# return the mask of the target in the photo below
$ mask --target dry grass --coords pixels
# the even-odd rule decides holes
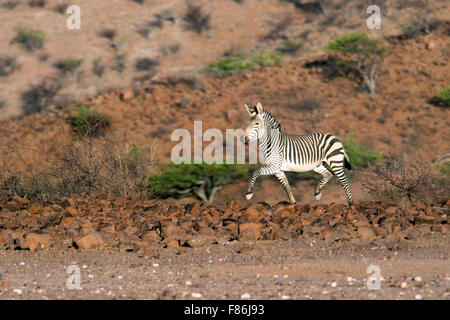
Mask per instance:
[[[55,152],[51,159],[47,154],[43,154],[38,150],[34,150],[24,145],[17,147],[3,146],[0,151],[2,155],[0,163],[0,198],[4,199],[14,195],[18,195],[27,198],[48,200],[64,196],[77,195],[92,198],[102,195],[109,198],[122,197],[128,197],[134,199],[144,199],[150,196],[147,184],[147,178],[149,169],[153,164],[154,155],[153,150],[145,150],[136,146],[127,139],[113,135],[109,135],[103,139],[97,139],[90,137],[72,141],[64,145],[57,145],[53,146]]]
[[[398,158],[389,158],[380,164],[369,169],[363,176],[361,182],[363,188],[367,190],[372,197],[380,200],[398,202],[402,204],[423,203],[435,203],[449,198],[449,177],[444,177],[432,167],[430,163],[425,162],[421,157],[406,154]]]

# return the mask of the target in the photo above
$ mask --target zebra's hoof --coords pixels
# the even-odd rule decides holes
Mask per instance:
[[[254,193],[249,193],[247,194],[246,195],[246,199],[249,200],[252,198],[253,194]]]
[[[320,200],[322,196],[322,194],[320,193],[316,195],[315,196],[316,200]]]

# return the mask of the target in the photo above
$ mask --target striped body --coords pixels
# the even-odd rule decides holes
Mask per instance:
[[[293,204],[295,200],[290,189],[289,183],[284,173],[285,171],[304,172],[312,170],[322,175],[322,179],[315,189],[315,197],[320,200],[322,187],[330,180],[333,175],[337,177],[345,191],[349,205],[353,203],[347,179],[344,172],[344,167],[351,168],[349,160],[344,150],[342,143],[334,136],[325,132],[309,133],[302,135],[291,135],[281,131],[281,126],[274,117],[262,109],[262,106],[259,104],[253,109],[246,106],[251,118],[246,130],[246,138],[251,141],[258,140],[260,148],[264,155],[264,165],[253,173],[248,189],[247,198],[250,199],[253,194],[252,190],[257,177],[261,175],[275,175],[280,181]]]

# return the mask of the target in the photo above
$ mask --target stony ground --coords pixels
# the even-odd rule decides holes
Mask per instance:
[[[232,201],[220,206],[201,203],[177,205],[169,201],[96,200],[88,202],[82,199],[66,198],[51,202],[35,201],[15,197],[3,202],[0,212],[0,297],[6,299],[36,298],[41,299],[99,298],[104,299],[234,299],[246,298],[267,299],[430,299],[448,299],[450,292],[450,277],[448,219],[449,202],[429,206],[419,205],[406,208],[379,202],[363,202],[350,207],[337,204],[319,205],[278,203],[275,207],[264,203],[243,207]],[[381,290],[367,290],[367,268],[371,265],[379,266],[381,275]],[[80,289],[69,290],[65,282],[70,278],[75,285],[73,270],[67,268],[72,265],[80,272]]]
[[[78,251],[74,249],[66,251],[0,251],[1,299],[246,299],[450,299],[449,234],[431,234],[419,240],[404,240],[397,242],[383,240],[338,242],[331,241],[298,239],[285,242],[275,241],[260,241],[243,244],[236,241],[224,246],[210,245],[202,248],[152,249],[152,253],[144,256],[139,253],[113,250]],[[367,289],[368,265],[379,265],[381,273],[381,290],[371,290]],[[69,290],[65,283],[70,276],[66,270],[71,264],[80,267],[81,289]]]

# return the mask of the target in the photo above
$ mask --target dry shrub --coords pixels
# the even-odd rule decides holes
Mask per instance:
[[[211,14],[205,13],[200,5],[196,5],[191,2],[187,2],[187,10],[183,18],[184,21],[187,25],[188,29],[195,31],[201,35],[202,31],[210,29],[210,22]]]
[[[66,196],[76,195],[91,198],[101,195],[109,198],[122,197],[128,197],[134,199],[144,199],[150,197],[147,181],[148,172],[153,163],[153,150],[145,150],[132,144],[125,138],[119,138],[113,134],[101,139],[96,139],[88,136],[76,141],[74,140],[62,146],[55,146],[51,156],[38,150],[33,150],[25,146],[15,147],[10,146],[3,151],[0,169],[0,198],[6,198],[16,195],[32,199],[41,199],[48,200]]]
[[[104,29],[99,32],[99,36],[110,40],[110,41],[114,40],[114,39],[117,35],[117,33],[115,29],[109,28],[105,28],[107,29]]]
[[[65,14],[67,9],[69,5],[70,4],[64,3],[60,3],[56,4],[53,8],[54,11],[61,14]]]
[[[38,7],[42,8],[45,7],[47,1],[45,0],[30,0],[32,1],[28,1],[30,2],[28,3],[30,7]]]
[[[61,83],[55,78],[45,78],[37,84],[32,86],[21,95],[21,99],[23,103],[22,108],[25,115],[27,115],[41,112],[54,103],[55,98],[61,89],[62,87]]]
[[[400,202],[401,204],[422,203],[435,203],[449,198],[449,177],[441,177],[439,173],[428,163],[418,156],[414,156],[406,154],[398,158],[388,158],[380,164],[369,169],[362,178],[361,183],[364,189],[368,191],[371,196],[379,200]]]
[[[280,38],[283,34],[289,27],[292,23],[294,18],[292,14],[287,14],[280,20],[273,24],[272,23],[271,30],[264,37],[264,39],[268,40],[272,40]]]
[[[18,67],[17,62],[16,64],[16,59],[15,57],[7,56],[0,56],[0,77],[4,77],[9,75],[13,73]]]
[[[10,9],[11,10],[15,8],[19,3],[19,1],[14,1],[10,0],[12,1],[6,1],[0,4],[0,8]]]

